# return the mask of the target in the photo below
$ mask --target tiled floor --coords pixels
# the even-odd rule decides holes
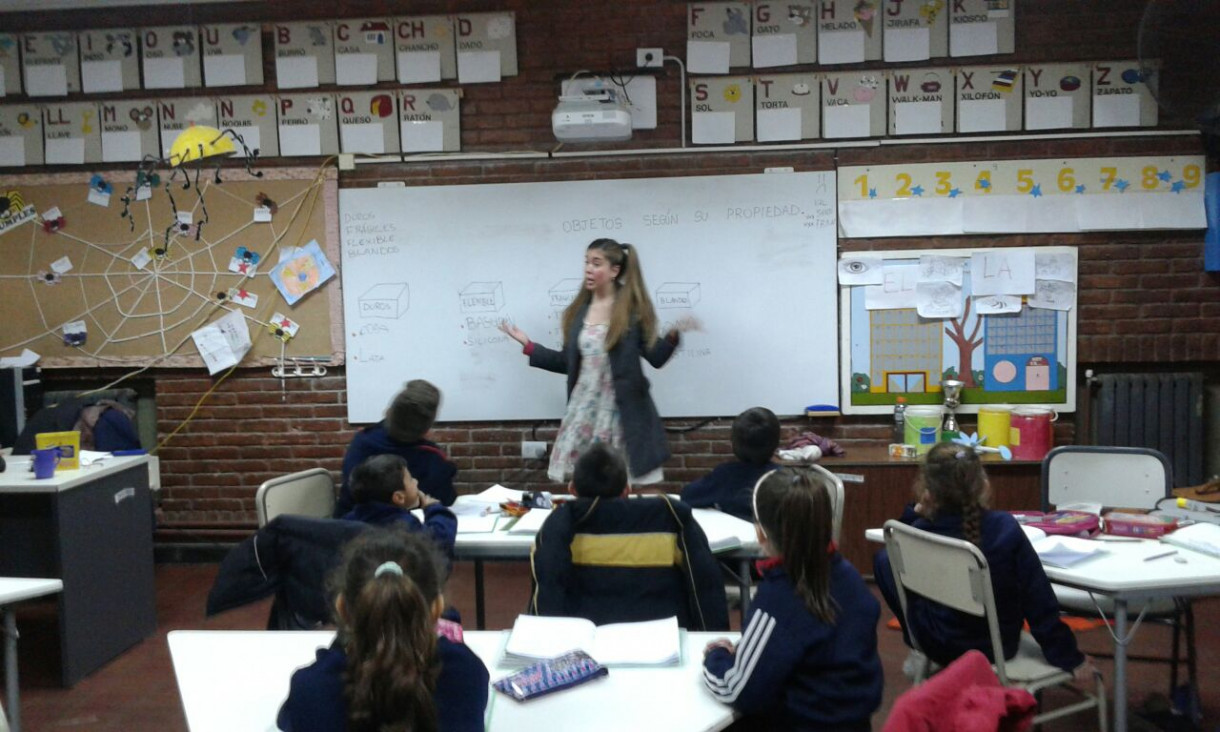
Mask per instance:
[[[177,629],[263,629],[268,605],[262,603],[208,619],[204,617],[205,598],[216,571],[215,565],[158,565],[157,570],[158,633],[70,689],[57,688],[54,604],[29,605],[20,611],[22,708],[26,732],[53,730],[85,731],[186,730],[166,641],[166,632]],[[1220,720],[1220,680],[1210,672],[1220,661],[1220,599],[1197,603],[1198,642],[1206,729],[1213,729]],[[526,602],[530,586],[524,563],[504,563],[487,565],[488,627],[507,628]],[[879,637],[887,684],[884,705],[875,719],[878,729],[895,697],[910,686],[900,671],[907,652],[898,633],[883,627],[889,615],[884,612]],[[1151,693],[1164,693],[1168,685],[1166,667],[1133,663],[1130,685],[1135,707]],[[460,563],[446,593],[471,627],[474,616],[472,565]],[[1155,650],[1168,647],[1168,632],[1161,628],[1141,628],[1136,648]],[[1080,633],[1080,643],[1086,651],[1103,651],[1111,646],[1104,629]],[[1096,719],[1080,715],[1045,728],[1049,730],[1096,730]],[[1100,665],[1108,674],[1111,664],[1101,660]],[[1048,693],[1047,704],[1055,704],[1055,696]]]

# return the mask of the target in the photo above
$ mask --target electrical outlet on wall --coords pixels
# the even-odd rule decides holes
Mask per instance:
[[[661,68],[663,65],[663,49],[659,48],[637,48],[637,68]]]
[[[547,454],[547,443],[544,441],[521,441],[521,456],[525,459],[544,459]]]

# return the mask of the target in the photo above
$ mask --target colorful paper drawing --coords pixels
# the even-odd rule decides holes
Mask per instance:
[[[282,313],[276,312],[272,317],[268,325],[268,332],[273,336],[285,342],[287,342],[296,335],[300,328],[299,324],[283,315]]]
[[[270,278],[289,305],[293,305],[307,294],[317,288],[335,275],[335,271],[325,256],[316,240],[286,255],[270,272]]]

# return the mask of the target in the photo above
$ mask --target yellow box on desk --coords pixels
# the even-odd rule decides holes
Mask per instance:
[[[55,470],[74,470],[80,468],[80,431],[64,431],[60,432],[38,433],[35,437],[37,449],[59,448],[60,452],[60,460]]]

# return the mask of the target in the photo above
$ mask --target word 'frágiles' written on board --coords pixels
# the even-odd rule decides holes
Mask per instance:
[[[400,251],[396,241],[397,227],[395,223],[378,221],[376,214],[364,212],[343,213],[343,240],[346,256],[354,258],[364,256],[386,256],[396,254]]]

